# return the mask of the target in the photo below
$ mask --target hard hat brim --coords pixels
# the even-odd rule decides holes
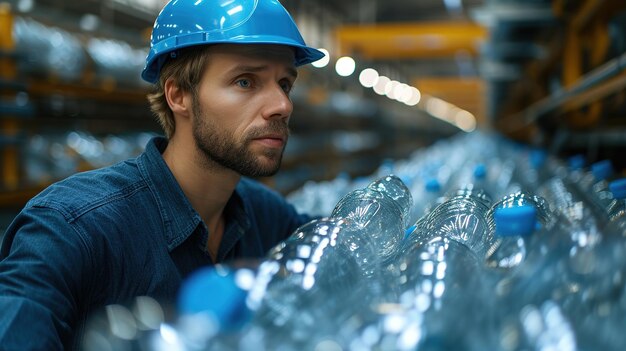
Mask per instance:
[[[314,48],[303,45],[286,37],[262,36],[242,36],[238,38],[230,38],[223,40],[208,40],[203,33],[195,33],[185,36],[173,37],[162,41],[157,44],[150,50],[148,61],[140,76],[149,83],[156,83],[162,66],[165,62],[169,53],[183,49],[203,45],[227,44],[252,45],[257,45],[268,44],[289,46],[295,48],[295,58],[294,65],[297,67],[314,62],[324,57],[324,53]]]

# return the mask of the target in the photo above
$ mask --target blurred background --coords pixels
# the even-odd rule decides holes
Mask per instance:
[[[476,131],[490,131],[524,145],[546,149],[551,154],[561,158],[582,154],[589,163],[609,158],[618,173],[624,175],[626,140],[626,2],[619,0],[282,0],[283,5],[292,13],[308,45],[328,51],[327,59],[302,68],[293,95],[295,107],[291,121],[292,133],[279,174],[263,181],[287,196],[309,181],[328,181],[340,175],[355,178],[372,174],[389,160],[400,160],[441,140]],[[140,80],[154,19],[165,2],[161,0],[13,0],[0,3],[0,236],[23,204],[49,184],[77,172],[102,167],[140,154],[149,138],[162,132],[149,110],[145,96],[151,87]]]

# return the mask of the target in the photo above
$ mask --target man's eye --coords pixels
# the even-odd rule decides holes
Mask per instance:
[[[293,84],[289,82],[284,82],[280,84],[282,88],[286,93],[290,93],[293,87]]]
[[[236,82],[240,87],[244,88],[248,88],[252,85],[251,84],[250,80],[246,79],[241,79]]]

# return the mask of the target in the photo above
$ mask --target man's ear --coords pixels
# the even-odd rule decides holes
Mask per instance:
[[[190,116],[191,106],[191,100],[189,97],[190,94],[182,90],[176,83],[172,77],[166,80],[164,87],[164,94],[167,102],[174,115],[178,115],[184,117]]]

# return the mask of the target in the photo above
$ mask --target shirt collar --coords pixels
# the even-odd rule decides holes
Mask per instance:
[[[137,163],[142,175],[147,182],[157,204],[162,220],[169,252],[186,240],[201,222],[199,214],[195,211],[186,197],[172,173],[162,157],[162,153],[165,149],[168,143],[166,139],[162,137],[155,137],[149,141],[143,154],[139,156]]]
[[[170,252],[188,238],[195,230],[202,221],[201,217],[193,208],[161,155],[168,143],[167,139],[160,137],[155,137],[149,141],[143,154],[139,156],[137,164],[153,195],[157,204],[162,220],[168,248]],[[250,222],[246,212],[244,203],[245,197],[241,195],[241,186],[238,184],[225,209],[225,213],[227,221],[222,246],[227,246],[222,255],[229,251],[250,227]]]

